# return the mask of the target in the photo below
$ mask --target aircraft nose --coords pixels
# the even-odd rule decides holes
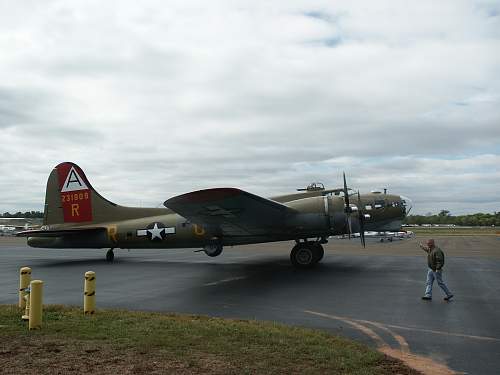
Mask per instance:
[[[402,204],[405,209],[405,215],[408,215],[410,212],[413,206],[413,203],[411,199],[405,196],[401,195],[400,198]]]

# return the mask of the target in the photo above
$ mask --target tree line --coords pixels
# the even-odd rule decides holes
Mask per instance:
[[[18,211],[18,212],[11,214],[10,212],[6,212],[1,215],[0,216],[0,217],[5,218],[14,218],[12,217],[19,218],[42,218],[44,217],[44,213],[39,211],[30,211],[22,212]]]
[[[404,224],[415,225],[432,224],[466,226],[500,226],[500,212],[495,212],[492,214],[478,213],[466,215],[456,215],[458,216],[451,215],[449,211],[445,210],[441,210],[438,214],[416,215],[409,215],[404,220]]]

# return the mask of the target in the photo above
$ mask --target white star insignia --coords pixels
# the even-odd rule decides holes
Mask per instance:
[[[161,240],[163,239],[161,234],[164,230],[164,228],[158,228],[158,227],[157,223],[155,223],[153,228],[149,229],[146,230],[150,233],[151,233],[151,240],[155,240],[153,239],[158,238]]]
[[[139,237],[148,236],[151,241],[157,239],[162,240],[170,234],[175,234],[176,230],[175,226],[173,227],[164,227],[164,224],[156,222],[149,225],[149,226],[153,225],[153,228],[137,229],[136,234]]]

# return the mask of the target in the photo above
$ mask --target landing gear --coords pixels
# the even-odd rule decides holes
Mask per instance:
[[[219,256],[222,252],[223,248],[222,244],[218,243],[211,243],[204,246],[203,250],[208,256],[213,257]]]
[[[324,255],[324,250],[322,246],[319,242],[298,242],[292,249],[290,256],[291,263],[298,268],[310,268],[320,261]]]
[[[114,260],[114,255],[113,248],[112,248],[108,250],[106,254],[106,261],[110,263],[112,263]]]
[[[323,246],[319,243],[315,242],[313,245],[315,253],[315,257],[316,259],[315,261],[316,263],[322,260],[324,256],[324,250]]]

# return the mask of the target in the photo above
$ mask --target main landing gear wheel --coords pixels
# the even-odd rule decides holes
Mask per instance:
[[[203,249],[206,254],[207,255],[211,257],[215,257],[220,255],[222,252],[223,248],[222,244],[216,243],[211,244],[205,245],[204,249]]]
[[[324,255],[324,250],[320,243],[304,242],[306,243],[299,243],[293,247],[290,256],[291,262],[295,267],[300,268],[310,268],[316,264],[322,259]]]
[[[106,261],[110,263],[114,261],[114,254],[113,249],[109,249],[106,254]]]
[[[319,243],[317,243],[317,242],[313,244],[313,249],[315,257],[315,263],[317,263],[321,261],[323,259],[324,255],[324,250],[323,246]]]

